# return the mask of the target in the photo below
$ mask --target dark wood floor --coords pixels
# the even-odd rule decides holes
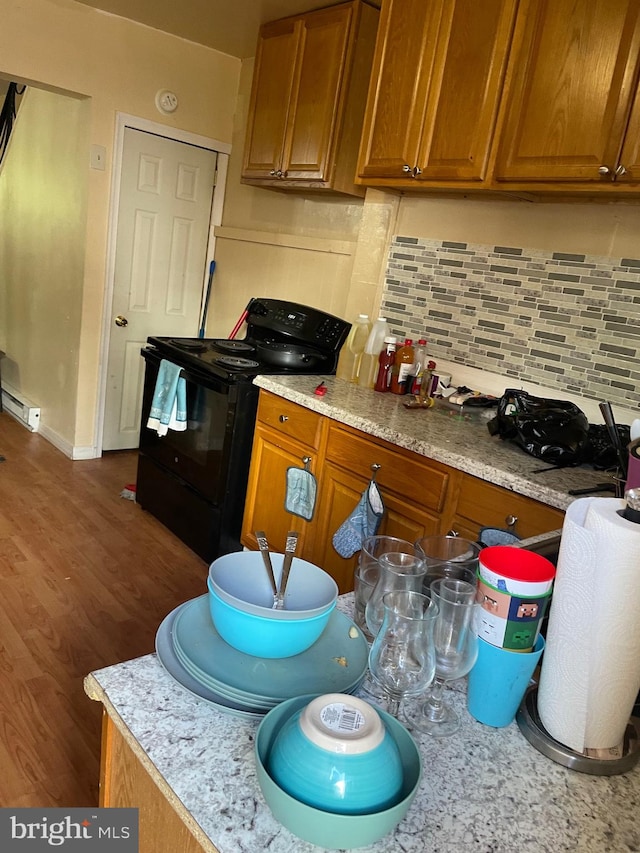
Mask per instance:
[[[42,437],[29,431],[4,412],[0,420],[0,501],[0,807],[94,806],[98,801],[99,755],[101,706],[85,697],[82,683],[87,672],[154,651],[155,631],[166,614],[179,604],[206,591],[207,565],[137,504],[120,496],[121,489],[136,478],[136,452],[112,452],[97,460],[71,462]]]

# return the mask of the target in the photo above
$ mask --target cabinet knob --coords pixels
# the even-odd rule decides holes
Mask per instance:
[[[276,175],[276,170],[272,169],[269,174],[271,175],[269,176],[275,177]]]
[[[282,170],[277,170],[275,173],[275,174],[277,178],[281,178],[283,177],[283,173]]]
[[[414,178],[420,176],[418,175],[422,174],[422,169],[417,166],[416,165],[412,171],[412,174]]]
[[[612,170],[611,169],[611,168],[605,165],[603,165],[599,167],[598,172],[601,176],[606,176],[611,175]]]
[[[404,164],[402,168],[402,172],[411,174],[412,173],[412,169],[408,164]]]
[[[288,421],[289,419],[287,415],[281,414],[280,416],[279,414],[279,419],[280,423],[284,423]]]
[[[621,164],[618,166],[615,171],[615,175],[618,177],[622,176],[626,174],[627,174],[627,170],[625,166]]]
[[[514,528],[517,523],[518,519],[519,518],[513,515],[508,515],[505,519],[505,523],[507,528]]]

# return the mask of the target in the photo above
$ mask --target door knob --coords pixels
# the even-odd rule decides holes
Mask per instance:
[[[114,322],[116,326],[121,327],[125,327],[129,324],[127,318],[121,315],[117,315]]]

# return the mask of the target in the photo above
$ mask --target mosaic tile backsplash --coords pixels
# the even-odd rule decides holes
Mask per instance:
[[[600,257],[502,246],[490,246],[398,236],[393,239],[390,250],[382,304],[382,310],[397,337],[428,338],[430,355],[518,380],[530,382],[598,401],[605,400],[631,410],[640,407],[640,259]]]

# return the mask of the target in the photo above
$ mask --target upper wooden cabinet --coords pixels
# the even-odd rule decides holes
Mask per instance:
[[[495,124],[518,0],[385,0],[382,9],[358,167],[358,182],[367,185],[420,189],[459,182],[479,186],[486,178],[490,146]]]
[[[250,103],[242,176],[243,183],[280,189],[315,189],[360,195],[365,191],[354,185],[358,149],[379,14],[377,9],[359,0],[346,3],[266,24],[260,29]]]
[[[501,129],[494,177],[500,182],[575,182],[600,185],[611,191],[611,181],[640,182],[639,151],[640,111],[635,107],[640,49],[640,3],[636,0],[522,0],[515,31],[508,79],[505,91],[504,123]]]
[[[632,0],[383,0],[356,180],[362,185],[411,190],[475,190],[524,194],[609,197],[640,194],[640,1]]]

